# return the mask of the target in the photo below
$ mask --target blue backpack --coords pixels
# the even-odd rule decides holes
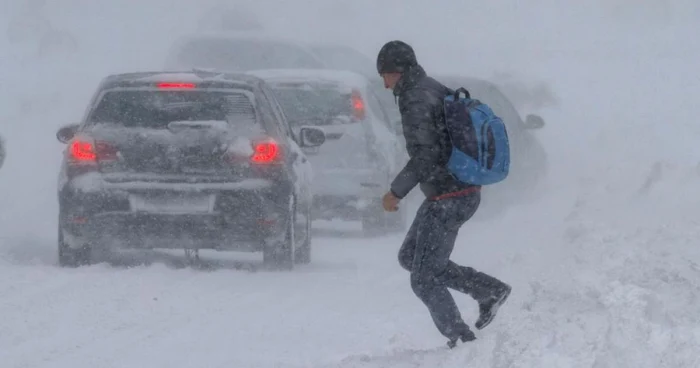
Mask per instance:
[[[461,182],[476,185],[487,185],[496,183],[505,179],[509,173],[510,161],[510,146],[505,124],[502,119],[495,115],[490,107],[476,99],[471,99],[468,91],[462,87],[444,98],[445,121],[452,146],[452,152],[447,165],[448,170]],[[460,97],[460,92],[464,93],[465,97]]]

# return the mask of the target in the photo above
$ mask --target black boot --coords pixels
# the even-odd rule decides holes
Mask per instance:
[[[458,340],[461,340],[463,343],[476,340],[476,337],[472,331],[467,327],[459,336],[449,340],[448,339],[447,346],[451,349],[455,347]]]
[[[480,315],[474,326],[480,330],[486,327],[494,318],[500,306],[504,304],[510,293],[512,288],[509,286],[504,284],[504,286],[500,287],[496,293],[486,299],[479,301],[479,305]]]

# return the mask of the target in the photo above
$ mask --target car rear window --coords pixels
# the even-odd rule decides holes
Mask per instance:
[[[317,85],[305,83],[281,83],[272,85],[277,99],[284,111],[291,126],[310,125],[320,126],[329,125],[334,125],[352,122],[351,118],[353,115],[351,94],[349,90],[345,91],[334,85]]]
[[[171,122],[178,121],[226,121],[235,126],[244,125],[253,126],[258,124],[253,103],[246,94],[234,92],[202,91],[123,90],[106,92],[90,114],[89,120],[90,124],[107,124],[154,129],[166,129]]]

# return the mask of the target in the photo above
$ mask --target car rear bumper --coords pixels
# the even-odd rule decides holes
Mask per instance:
[[[86,220],[82,219],[78,222],[68,222],[63,228],[65,239],[73,239],[71,246],[75,247],[87,244],[102,248],[114,249],[118,248],[145,249],[155,248],[176,249],[188,248],[255,251],[262,250],[262,246],[266,238],[278,236],[285,231],[271,221],[226,221],[225,216],[220,214],[200,215],[148,214],[111,212],[97,214]]]
[[[60,223],[66,243],[73,248],[88,244],[94,247],[107,248],[147,249],[152,248],[179,249],[185,248],[258,251],[268,242],[279,238],[285,233],[288,213],[289,188],[269,182],[255,187],[221,183],[219,187],[168,183],[138,183],[126,183],[120,186],[112,184],[99,190],[84,191],[74,190],[69,187],[62,192],[60,197],[61,207]]]

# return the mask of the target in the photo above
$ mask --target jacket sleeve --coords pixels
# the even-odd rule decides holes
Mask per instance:
[[[422,182],[432,174],[439,160],[439,139],[435,122],[436,116],[436,106],[435,97],[425,90],[416,89],[407,91],[399,100],[399,107],[401,115],[403,131],[406,143],[406,147],[410,159],[391,184],[391,191],[397,198],[403,198],[417,185]]]

